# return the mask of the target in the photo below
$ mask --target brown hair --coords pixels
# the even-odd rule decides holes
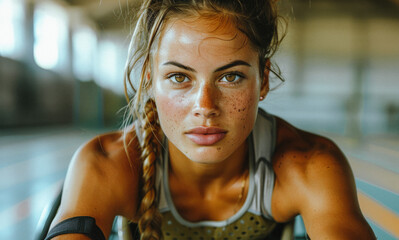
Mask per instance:
[[[135,118],[137,136],[141,144],[143,168],[141,202],[139,212],[140,216],[139,227],[141,234],[141,239],[162,239],[161,224],[161,219],[157,208],[155,186],[155,161],[160,152],[161,140],[161,131],[155,104],[151,95],[151,78],[148,74],[151,69],[151,57],[160,33],[167,20],[173,17],[202,16],[216,17],[233,22],[239,30],[247,36],[253,46],[259,53],[260,76],[263,76],[265,66],[281,79],[278,68],[270,67],[265,63],[274,55],[282,39],[279,35],[278,27],[280,18],[277,13],[276,0],[169,0],[158,1],[150,0],[144,0],[138,15],[137,22],[131,40],[125,74],[125,94],[128,101],[126,123]]]

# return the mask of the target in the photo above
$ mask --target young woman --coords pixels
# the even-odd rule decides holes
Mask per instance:
[[[166,0],[144,2],[133,34],[127,70],[126,87],[131,86],[136,92],[128,107],[133,123],[123,131],[99,136],[81,147],[73,158],[65,182],[61,206],[52,225],[53,229],[64,229],[63,234],[52,239],[100,239],[100,235],[109,235],[114,217],[118,214],[138,223],[142,239],[266,239],[277,223],[290,221],[299,214],[303,217],[308,235],[313,239],[376,239],[359,208],[354,180],[349,164],[342,153],[333,142],[320,136],[297,129],[285,121],[258,109],[258,103],[265,98],[269,90],[269,72],[274,72],[269,61],[280,42],[277,29],[279,20],[275,0],[206,0],[190,1]],[[79,224],[86,224],[84,231],[73,230]]]

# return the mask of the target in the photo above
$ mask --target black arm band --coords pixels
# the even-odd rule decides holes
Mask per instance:
[[[47,236],[44,240],[49,240],[57,236],[65,234],[73,234],[71,233],[83,234],[87,236],[93,240],[106,240],[104,235],[100,228],[97,226],[94,218],[87,216],[80,216],[76,217],[70,218],[59,223],[51,229]]]

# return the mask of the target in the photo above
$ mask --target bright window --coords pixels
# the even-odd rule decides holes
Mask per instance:
[[[111,37],[103,37],[99,42],[98,46],[97,51],[95,70],[95,80],[99,85],[103,87],[111,90],[117,93],[123,93],[123,83],[124,65],[124,61],[127,57],[122,54],[126,52],[127,47],[122,44],[117,38]]]
[[[23,0],[0,0],[0,31],[1,35],[0,40],[0,55],[15,58],[22,54],[23,46],[22,35],[24,31],[23,25],[24,19],[24,15]]]
[[[66,62],[68,46],[67,38],[68,34],[68,25],[67,23],[68,19],[66,14],[59,6],[49,3],[41,3],[35,8],[34,17],[34,58],[36,63],[41,67],[45,69],[55,69],[60,67]]]
[[[91,28],[87,26],[82,26],[75,30],[73,37],[73,70],[76,77],[82,81],[88,81],[93,79],[93,75],[95,55],[97,45],[97,41],[96,32]]]
[[[109,40],[102,40],[99,44],[98,53],[96,74],[96,82],[101,86],[107,88],[111,88],[117,80],[117,59],[118,61],[117,54],[117,46],[113,41]]]

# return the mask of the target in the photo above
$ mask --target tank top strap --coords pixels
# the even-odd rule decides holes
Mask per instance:
[[[164,165],[168,163],[166,161],[168,157],[168,142],[166,138],[166,136],[163,141],[162,148],[162,152],[160,156],[158,158],[156,162],[156,176],[155,187],[157,196],[158,208],[161,213],[170,210],[166,197],[165,192],[164,186],[163,182],[165,181],[165,172],[164,168],[167,167]]]
[[[275,176],[272,165],[272,157],[274,152],[276,141],[276,122],[274,116],[259,108],[258,114],[252,134],[254,156],[253,161],[254,166],[250,175],[254,177],[255,191],[252,204],[249,211],[263,216],[271,220],[274,220],[272,215],[271,208],[272,193],[274,188]]]
[[[258,112],[258,116],[256,120],[255,125],[253,129],[253,134],[255,160],[259,160],[261,158],[265,158],[270,163],[274,152],[276,141],[276,121],[274,116],[259,108]]]

